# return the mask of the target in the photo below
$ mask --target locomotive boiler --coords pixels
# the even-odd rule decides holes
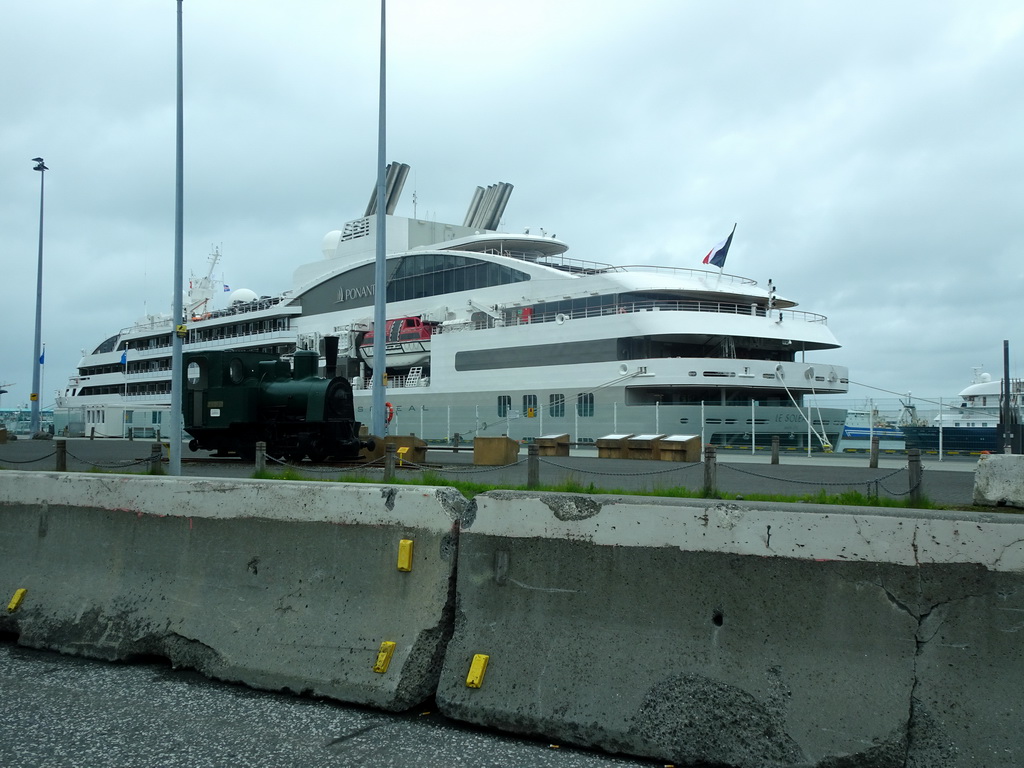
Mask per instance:
[[[369,445],[359,439],[360,424],[355,419],[351,385],[344,377],[325,378],[318,376],[319,354],[311,351],[295,351],[292,364],[266,353],[217,350],[183,354],[183,404],[184,428],[192,437],[189,449],[216,451],[218,455],[237,455],[250,460],[254,456],[257,442],[266,442],[268,455],[297,462],[307,457],[316,462],[328,459],[347,460],[358,458],[361,447]]]

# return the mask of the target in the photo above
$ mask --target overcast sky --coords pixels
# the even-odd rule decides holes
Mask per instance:
[[[1011,373],[1024,376],[1024,220],[1024,6],[1018,0],[946,1],[518,0],[513,2],[391,0],[388,6],[388,158],[413,166],[397,214],[428,217],[461,224],[475,187],[505,181],[515,185],[502,228],[542,227],[570,243],[570,255],[595,261],[693,266],[738,223],[725,271],[766,283],[769,278],[804,310],[825,314],[843,348],[813,356],[815,361],[848,365],[854,383],[842,404],[887,397],[883,390],[949,400],[969,382],[975,365],[1001,375],[1003,339],[1010,340]],[[0,341],[0,383],[10,383],[2,407],[26,404],[31,390],[40,183],[30,158],[46,159],[43,330],[46,361],[41,400],[48,407],[86,350],[144,314],[170,311],[174,236],[175,0],[4,0],[0,5],[0,227],[7,322]],[[185,9],[185,275],[205,272],[211,247],[221,247],[223,281],[269,295],[289,288],[294,267],[319,258],[323,234],[362,214],[376,179],[379,5],[375,0],[186,0]]]

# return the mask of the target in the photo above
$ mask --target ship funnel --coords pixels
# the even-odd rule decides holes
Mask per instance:
[[[392,162],[386,167],[385,190],[385,199],[384,210],[387,215],[393,214],[396,207],[410,168],[408,164]],[[377,187],[375,184],[364,216],[369,216],[377,213]]]
[[[464,220],[464,226],[484,230],[495,230],[498,226],[513,189],[513,185],[501,182],[485,188],[477,187]]]

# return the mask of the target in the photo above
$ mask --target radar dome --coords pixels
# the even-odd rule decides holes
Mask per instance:
[[[334,230],[325,234],[322,244],[322,251],[325,259],[329,259],[334,257],[341,240],[342,234],[341,230]]]
[[[993,379],[989,373],[981,373],[979,377],[980,382],[987,383]]]
[[[229,297],[229,304],[232,305],[242,303],[246,303],[254,301],[258,299],[258,295],[252,290],[244,288],[240,288],[232,292]]]

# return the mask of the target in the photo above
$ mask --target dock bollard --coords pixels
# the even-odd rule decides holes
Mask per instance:
[[[535,443],[529,443],[528,448],[527,475],[527,488],[532,489],[538,488],[540,484],[539,477],[539,446]]]
[[[385,457],[383,482],[393,482],[395,479],[395,463],[397,447],[394,443],[390,443],[385,446]]]
[[[717,477],[716,466],[716,448],[712,445],[706,445],[704,453],[704,492],[706,496],[712,496],[716,494]]]
[[[67,455],[66,440],[62,439],[55,440],[55,470],[58,472],[67,472]]]
[[[162,462],[163,448],[162,444],[158,442],[151,444],[151,454],[149,458],[150,468],[150,474],[163,474]]]
[[[266,441],[258,441],[255,446],[255,472],[266,472]]]
[[[878,468],[879,452],[879,437],[872,435],[870,445],[869,464],[869,468],[875,469]]]
[[[916,448],[907,449],[908,465],[910,500],[913,505],[921,502],[923,495],[923,472],[920,449]]]
[[[779,465],[780,435],[772,435],[771,464],[774,465]]]

